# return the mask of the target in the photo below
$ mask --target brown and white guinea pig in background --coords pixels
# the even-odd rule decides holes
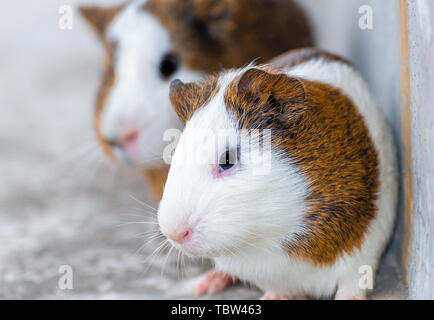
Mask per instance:
[[[113,159],[120,159],[130,164],[143,166],[152,186],[156,199],[160,200],[168,168],[162,159],[163,151],[169,142],[162,139],[164,132],[170,128],[182,129],[182,125],[171,108],[169,97],[169,84],[175,77],[187,81],[196,81],[205,74],[222,68],[241,67],[255,59],[264,62],[289,49],[310,45],[312,40],[307,20],[300,8],[291,0],[153,0],[137,1],[115,8],[81,7],[81,14],[95,29],[105,47],[104,70],[97,98],[94,124],[99,142],[106,153]]]
[[[366,289],[359,286],[361,266],[371,267],[374,273],[393,229],[397,198],[396,157],[392,137],[366,84],[354,67],[339,57],[312,49],[289,52],[268,65],[224,71],[201,82],[185,84],[177,79],[172,82],[170,96],[175,111],[186,125],[174,153],[163,196],[158,211],[158,219],[161,231],[175,247],[188,255],[213,258],[216,270],[205,277],[196,290],[200,292],[218,291],[230,282],[232,276],[256,285],[264,291],[266,299],[311,297],[318,298],[354,299],[366,297]]]

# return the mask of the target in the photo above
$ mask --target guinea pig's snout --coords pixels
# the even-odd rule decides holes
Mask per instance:
[[[112,148],[122,153],[121,159],[125,159],[129,163],[135,163],[139,161],[139,144],[140,130],[133,128],[129,128],[116,135],[110,135],[105,136],[105,139]]]
[[[127,147],[130,145],[137,143],[137,142],[139,135],[139,131],[135,129],[126,132],[119,137],[118,139],[121,146],[125,146]]]
[[[182,225],[172,230],[164,232],[165,236],[171,240],[180,244],[186,243],[187,242],[192,238],[193,230],[190,226]]]
[[[133,130],[129,130],[115,137],[105,138],[112,147],[127,148],[137,142],[139,135],[139,131],[134,129]]]

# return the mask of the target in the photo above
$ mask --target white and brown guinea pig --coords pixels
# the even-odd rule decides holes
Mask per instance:
[[[145,167],[145,172],[154,184],[154,190],[159,201],[167,172],[167,167],[162,160],[163,151],[169,142],[163,140],[163,133],[170,128],[182,129],[182,125],[171,108],[169,97],[169,84],[175,77],[187,81],[196,81],[206,73],[223,68],[240,67],[255,59],[264,62],[289,49],[312,44],[311,35],[307,20],[299,7],[291,0],[146,0],[140,0],[116,8],[82,7],[81,13],[97,32],[105,48],[104,71],[97,99],[94,124],[98,138],[104,150],[110,157],[124,160],[128,163]]]
[[[366,84],[354,67],[337,56],[312,49],[301,49],[280,57],[268,65],[224,71],[201,82],[185,84],[177,79],[172,82],[170,96],[175,111],[186,125],[173,156],[163,196],[158,209],[158,218],[161,231],[175,247],[190,255],[214,258],[216,271],[206,276],[196,289],[198,293],[218,291],[231,281],[229,275],[255,284],[265,292],[265,299],[306,297],[346,299],[366,297],[365,287],[359,287],[359,268],[366,265],[376,270],[382,253],[392,232],[396,212],[397,188],[395,149],[390,132]],[[262,173],[257,167],[269,168]],[[269,153],[268,167],[264,165]]]

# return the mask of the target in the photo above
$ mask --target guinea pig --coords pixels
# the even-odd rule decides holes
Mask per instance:
[[[312,38],[307,20],[302,10],[291,0],[192,0],[188,1],[172,0],[134,1],[128,5],[112,8],[84,7],[80,9],[82,15],[96,31],[105,48],[104,69],[96,104],[94,124],[99,142],[104,150],[110,157],[122,160],[130,164],[144,166],[147,177],[157,182],[156,191],[161,195],[168,168],[162,160],[163,151],[167,144],[163,139],[164,130],[171,128],[182,129],[182,124],[172,110],[169,99],[169,84],[175,77],[187,81],[196,81],[205,74],[223,68],[240,67],[255,59],[264,62],[289,49],[312,44]]]
[[[161,231],[173,246],[190,256],[213,258],[216,270],[206,276],[195,291],[201,292],[216,292],[231,282],[233,277],[252,283],[264,291],[264,299],[324,298],[349,299],[365,299],[369,288],[359,283],[366,267],[374,274],[393,230],[397,198],[396,154],[391,134],[366,84],[356,69],[344,59],[332,54],[308,48],[289,52],[269,64],[222,71],[198,83],[184,83],[177,79],[171,83],[170,98],[174,109],[185,126],[174,152],[162,199],[158,209],[158,221]]]

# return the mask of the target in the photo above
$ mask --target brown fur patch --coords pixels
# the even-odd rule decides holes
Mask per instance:
[[[153,195],[154,199],[157,203],[161,200],[163,194],[165,183],[166,182],[169,169],[168,165],[164,166],[155,168],[144,168],[143,171],[144,176],[146,177],[150,185],[151,191]]]
[[[111,43],[105,42],[105,55],[103,61],[103,72],[96,100],[95,107],[94,122],[94,126],[98,140],[104,152],[114,161],[116,161],[112,148],[108,141],[102,136],[101,129],[101,121],[105,103],[110,91],[113,86],[115,82],[116,76],[114,68],[114,58],[116,47],[116,43]]]
[[[87,6],[83,6],[79,8],[80,13],[90,26],[94,29],[96,33],[101,39],[105,40],[106,32],[107,28],[116,16],[122,10],[124,6],[111,7],[107,7]]]
[[[307,20],[302,10],[291,0],[191,0],[149,0],[145,5],[144,9],[150,11],[162,24],[169,31],[173,45],[173,51],[180,55],[182,64],[193,70],[209,71],[215,71],[221,68],[239,67],[248,63],[255,59],[259,62],[264,62],[285,51],[294,48],[312,45],[312,38]]]
[[[205,80],[199,84],[193,83],[184,84],[181,80],[173,80],[170,85],[170,99],[173,107],[180,120],[185,124],[196,110],[207,103],[214,95],[218,90],[217,82],[219,78],[216,76],[210,76]]]
[[[234,80],[225,93],[225,102],[229,112],[235,113],[242,129],[271,129],[273,146],[283,151],[288,159],[299,168],[309,184],[309,194],[306,200],[309,204],[309,209],[304,219],[307,235],[299,234],[296,240],[283,245],[291,256],[309,260],[318,265],[332,264],[344,252],[352,254],[355,249],[360,247],[377,210],[375,203],[379,186],[377,153],[363,119],[350,99],[339,90],[326,84],[288,77],[287,75],[267,73],[263,70],[250,69],[238,79]]]

